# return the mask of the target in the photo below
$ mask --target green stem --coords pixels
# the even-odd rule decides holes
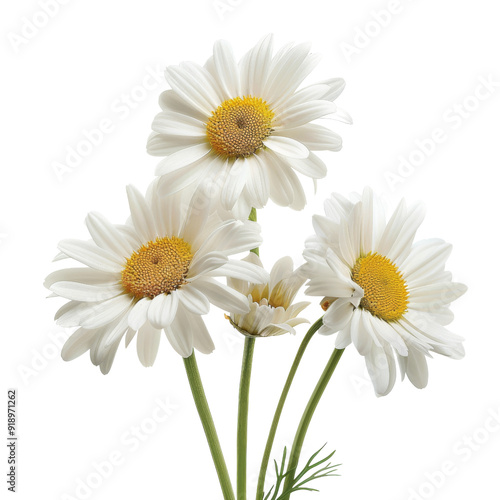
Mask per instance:
[[[257,221],[257,210],[254,208],[252,208],[248,218],[248,220],[255,222]],[[259,248],[257,247],[258,248],[251,249],[250,252],[252,252],[259,256]]]
[[[304,353],[311,339],[316,332],[322,325],[322,316],[312,325],[306,334],[298,350],[286,381],[273,418],[262,460],[258,480],[256,500],[263,500],[264,496],[265,479],[275,436],[283,408],[293,380]]]
[[[247,463],[247,434],[248,422],[249,394],[253,355],[255,342],[255,338],[250,337],[246,337],[245,340],[241,374],[239,396],[237,434],[237,500],[246,500],[246,485]]]
[[[330,380],[343,353],[344,349],[339,350],[335,349],[330,358],[312,394],[306,407],[297,430],[291,451],[287,470],[292,472],[286,478],[284,485],[283,491],[286,491],[292,487],[296,470],[299,460],[302,447],[308,428],[317,406]],[[290,495],[286,495],[282,500],[288,500]]]
[[[203,387],[195,357],[194,353],[184,360],[185,368],[197,410],[202,423],[222,490],[224,500],[235,500],[234,493],[224,458],[211,413],[208,404]]]

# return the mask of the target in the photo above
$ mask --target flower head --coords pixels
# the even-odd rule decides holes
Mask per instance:
[[[216,277],[234,277],[262,282],[268,279],[267,273],[261,268],[252,264],[229,259],[231,255],[254,248],[261,243],[260,230],[256,223],[232,220],[222,221],[215,213],[196,209],[196,199],[186,204],[183,194],[166,197],[158,197],[158,181],[154,181],[145,198],[133,186],[127,189],[131,215],[129,223],[124,226],[113,225],[98,213],[90,213],[86,220],[92,241],[64,240],[58,244],[63,256],[76,260],[85,266],[55,271],[46,278],[45,285],[55,294],[70,300],[55,314],[58,324],[69,327],[80,326],[65,344],[62,355],[65,360],[71,360],[89,350],[92,362],[100,367],[103,374],[109,371],[121,339],[125,335],[127,346],[137,333],[137,350],[140,361],[146,366],[151,366],[156,358],[162,329],[173,347],[182,357],[188,357],[194,348],[208,354],[215,348],[201,316],[209,311],[210,303],[232,313],[246,313],[249,309],[246,297],[218,281]]]
[[[352,342],[365,361],[377,394],[386,395],[391,391],[395,381],[395,352],[403,378],[406,374],[415,387],[422,388],[427,385],[428,373],[426,357],[433,352],[457,359],[464,357],[462,338],[445,329],[454,317],[448,306],[466,291],[465,285],[452,282],[451,273],[444,270],[445,263],[451,252],[451,246],[440,239],[432,239],[414,243],[415,234],[423,219],[423,209],[418,205],[408,208],[403,199],[387,223],[381,204],[369,189],[351,201],[335,193],[325,203],[325,216],[314,215],[313,222],[316,234],[307,241],[304,256],[307,261],[305,272],[309,278],[306,294],[324,296],[322,306],[326,311],[320,333],[329,334],[337,332],[336,348],[345,348]]]
[[[306,280],[300,268],[293,271],[293,260],[289,257],[284,257],[275,263],[270,274],[270,279],[263,283],[254,283],[228,277],[228,285],[248,298],[249,309],[248,313],[232,313],[228,318],[233,326],[245,335],[255,337],[264,337],[281,335],[287,333],[295,333],[294,327],[299,324],[309,322],[305,319],[297,317],[300,312],[308,306],[309,302],[292,303],[297,293]],[[257,255],[251,253],[243,260],[263,268],[262,263]]]
[[[300,85],[318,63],[318,56],[309,53],[310,44],[287,45],[273,56],[273,36],[268,36],[250,50],[238,64],[229,44],[223,41],[216,42],[213,55],[203,67],[189,61],[166,69],[166,78],[172,89],[161,94],[160,103],[162,109],[153,122],[153,132],[148,141],[149,154],[164,157],[155,172],[162,178],[161,189],[166,195],[191,185],[217,191],[223,210],[232,210],[237,218],[246,218],[251,207],[262,208],[270,198],[277,204],[299,210],[305,206],[305,195],[296,171],[315,180],[326,176],[326,165],[312,152],[318,150],[339,151],[343,142],[339,136],[327,128],[311,122],[326,116],[350,123],[350,117],[333,103],[343,90],[345,83],[341,78],[334,78],[299,89]]]

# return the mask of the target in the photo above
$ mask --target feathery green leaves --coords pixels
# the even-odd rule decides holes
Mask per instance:
[[[276,483],[268,492],[264,500],[281,500],[294,492],[303,490],[310,491],[320,491],[316,489],[304,485],[316,479],[324,477],[338,476],[338,474],[334,474],[340,464],[331,465],[331,463],[324,464],[334,455],[335,451],[324,458],[314,462],[316,458],[326,445],[325,444],[311,456],[307,463],[300,473],[296,475],[290,487],[285,491],[279,493],[282,483],[285,479],[294,469],[285,472],[285,466],[287,455],[287,450],[285,446],[280,466],[279,468],[275,459]]]

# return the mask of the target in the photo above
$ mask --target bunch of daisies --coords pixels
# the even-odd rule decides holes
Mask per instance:
[[[305,335],[280,398],[263,455],[256,500],[264,499],[264,483],[276,430],[287,394],[304,351],[315,333],[334,336],[331,357],[311,400],[319,400],[344,350],[351,344],[363,356],[377,396],[387,395],[395,385],[397,360],[401,376],[420,389],[428,382],[427,359],[433,352],[457,359],[464,357],[462,338],[445,328],[454,319],[449,305],[465,292],[466,286],[454,282],[445,265],[452,246],[438,239],[415,242],[416,233],[423,220],[423,207],[402,201],[387,219],[379,198],[367,187],[362,194],[348,197],[335,193],[325,201],[325,215],[313,216],[314,235],[305,240],[304,263],[296,269],[290,256],[279,259],[268,273],[258,256],[262,238],[255,214],[269,202],[298,211],[307,203],[302,183],[305,176],[316,182],[327,175],[327,167],[315,151],[339,151],[343,145],[339,135],[317,121],[327,117],[350,124],[350,116],[335,104],[346,83],[337,77],[304,87],[302,83],[320,61],[307,44],[287,45],[274,53],[272,36],[265,37],[238,62],[228,42],[218,41],[204,67],[190,61],[166,68],[165,75],[170,88],[159,96],[161,110],[154,119],[146,150],[160,159],[155,178],[144,195],[131,185],[126,190],[131,213],[124,224],[113,224],[100,214],[91,212],[85,220],[91,240],[61,240],[57,260],[66,258],[75,264],[52,272],[44,283],[53,295],[67,299],[54,318],[60,326],[77,328],[62,349],[62,358],[70,361],[89,351],[92,363],[108,374],[123,339],[127,347],[135,338],[138,358],[145,367],[154,365],[162,335],[183,360],[212,454],[225,500],[233,500],[235,495],[203,391],[193,351],[210,354],[216,345],[203,319],[212,306],[222,309],[231,325],[245,337],[238,417],[237,499],[246,499],[246,434],[248,414],[248,390],[255,339],[291,333],[307,320],[298,316],[310,303],[294,301],[303,286],[307,295],[318,297],[318,319]],[[296,481],[300,451],[314,407],[307,406],[286,465],[284,455],[282,473],[267,498],[285,500],[300,487]]]

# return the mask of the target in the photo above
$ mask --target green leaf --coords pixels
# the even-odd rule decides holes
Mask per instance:
[[[318,456],[326,445],[325,444],[309,458],[304,468],[297,475],[288,489],[279,493],[284,480],[294,469],[289,470],[285,473],[285,467],[287,455],[287,450],[285,446],[279,468],[278,463],[274,461],[276,477],[276,483],[271,488],[263,500],[281,500],[287,497],[292,493],[298,491],[320,491],[305,485],[319,478],[338,476],[338,474],[334,474],[340,464],[331,465],[330,461],[326,465],[322,465],[333,457],[335,451],[323,458],[315,462],[316,457]]]

